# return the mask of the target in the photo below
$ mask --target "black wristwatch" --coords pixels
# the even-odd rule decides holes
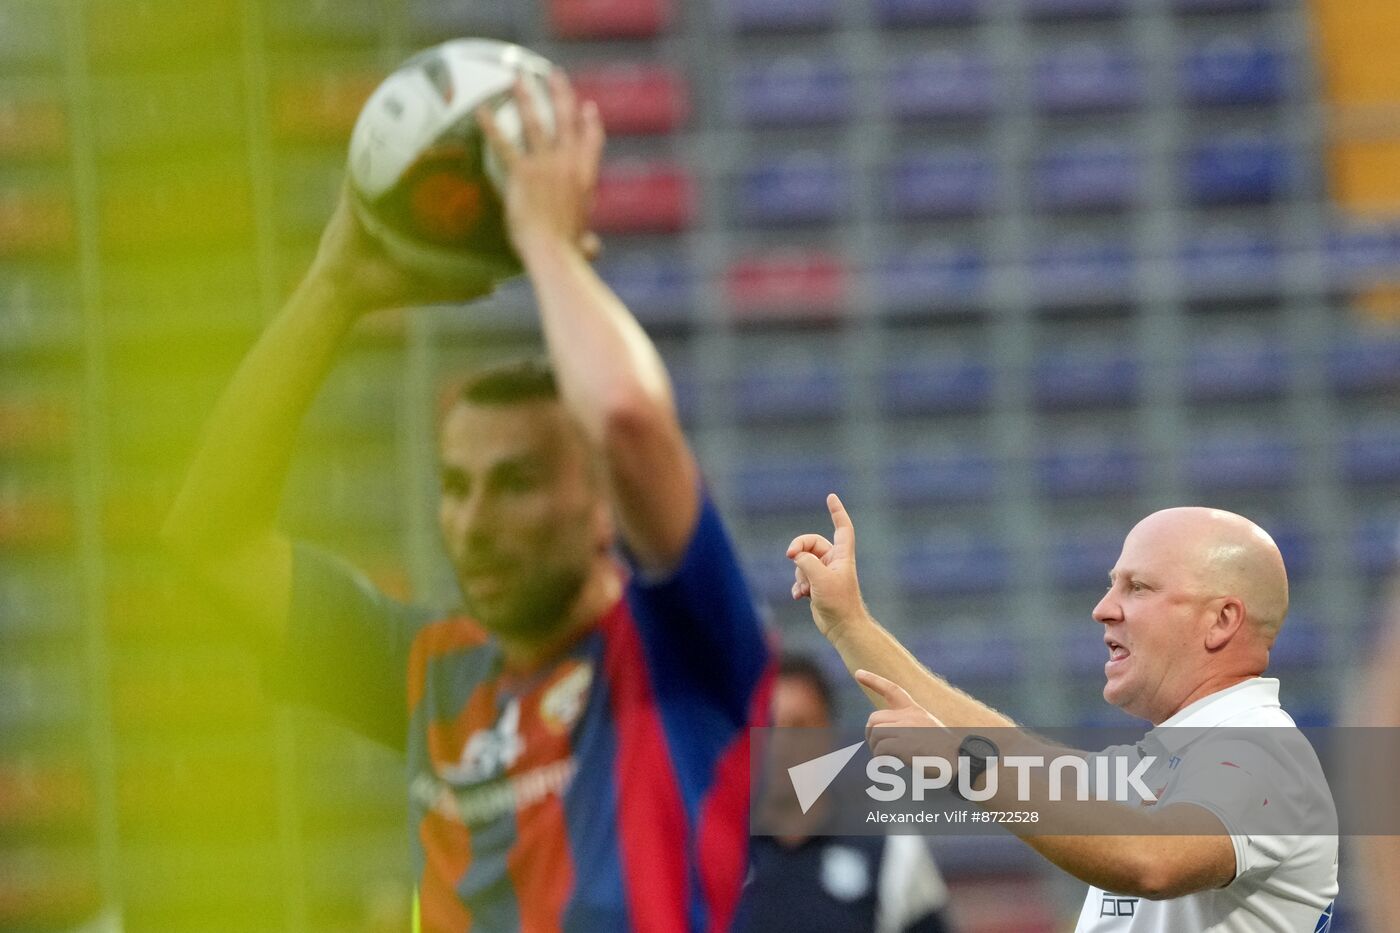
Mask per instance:
[[[984,736],[969,733],[961,742],[958,749],[959,762],[966,758],[968,773],[966,785],[970,790],[986,771],[988,759],[999,757],[999,750],[996,744]],[[961,790],[963,783],[960,775],[953,785],[953,791],[956,796],[962,797]]]

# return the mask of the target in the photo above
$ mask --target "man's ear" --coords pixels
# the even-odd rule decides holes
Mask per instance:
[[[1205,635],[1205,645],[1208,650],[1218,650],[1229,644],[1243,629],[1246,621],[1246,611],[1244,603],[1240,598],[1232,596],[1221,599]]]

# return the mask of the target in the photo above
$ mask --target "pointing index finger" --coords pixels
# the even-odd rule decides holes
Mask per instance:
[[[853,524],[848,513],[838,495],[833,492],[827,496],[827,505],[832,519],[834,530],[834,540],[837,545],[845,545],[848,551],[853,554],[855,549],[855,536]]]
[[[867,670],[861,669],[855,672],[854,677],[863,686],[877,694],[883,699],[889,709],[898,709],[914,707],[918,706],[910,694],[902,687],[884,677]]]

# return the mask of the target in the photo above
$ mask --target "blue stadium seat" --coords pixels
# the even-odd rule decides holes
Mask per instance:
[[[763,159],[742,172],[737,185],[735,209],[745,222],[763,224],[784,224],[811,223],[835,220],[849,210],[853,194],[853,180],[848,166],[840,159],[819,152],[809,151],[780,157]]]
[[[1128,493],[1137,490],[1141,482],[1142,460],[1137,452],[1126,444],[1107,437],[1069,439],[1047,447],[1037,457],[1036,470],[1039,483],[1043,491],[1051,497],[1091,496],[1109,493]]]
[[[1289,483],[1298,472],[1298,449],[1290,438],[1259,431],[1249,434],[1237,431],[1208,433],[1198,438],[1187,447],[1185,454],[1187,474],[1192,485],[1200,489],[1220,489],[1277,487]]]
[[[813,366],[801,367],[772,365],[748,371],[739,378],[734,401],[737,416],[746,423],[795,418],[834,418],[842,413],[845,392],[840,378],[829,367]]]
[[[1199,143],[1187,152],[1183,166],[1186,194],[1192,201],[1203,204],[1264,203],[1288,194],[1294,183],[1294,156],[1284,141],[1273,137],[1257,135],[1240,135]]]
[[[1255,11],[1268,9],[1276,0],[1173,0],[1172,5],[1178,10],[1182,12],[1230,13]]]
[[[1266,38],[1226,34],[1194,41],[1181,60],[1179,74],[1182,96],[1191,103],[1202,105],[1267,104],[1281,101],[1286,91],[1287,55],[1279,43]]]
[[[1343,444],[1342,457],[1343,473],[1349,481],[1355,483],[1392,482],[1400,479],[1400,419],[1393,418],[1361,425],[1347,432]]]
[[[647,323],[675,322],[688,319],[695,304],[695,275],[686,259],[681,255],[669,253],[633,253],[622,255],[604,255],[597,263],[597,271],[639,319]]]
[[[1048,548],[1046,553],[1051,575],[1057,584],[1064,587],[1106,586],[1108,573],[1113,567],[1122,548],[1124,529],[1119,528],[1095,527],[1078,528],[1068,527],[1055,530],[1053,545]],[[1086,619],[1092,607],[1085,607]]]
[[[1290,520],[1272,520],[1265,516],[1261,516],[1260,521],[1274,540],[1285,560],[1290,577],[1301,577],[1311,572],[1315,565],[1316,553],[1316,545],[1312,535],[1305,526]]]
[[[998,461],[979,450],[968,448],[940,454],[904,455],[890,460],[882,470],[883,486],[891,501],[900,506],[963,501],[984,501],[996,494],[1000,468]]]
[[[985,0],[876,0],[876,16],[881,24],[887,26],[911,26],[966,22],[976,19],[983,11]]]
[[[1039,249],[1030,259],[1034,298],[1043,305],[1072,304],[1083,302],[1121,301],[1128,297],[1133,289],[1134,261],[1132,253],[1123,239],[1095,237],[1059,240]]]
[[[848,119],[853,111],[853,78],[849,69],[838,61],[819,58],[780,57],[772,60],[744,65],[733,78],[731,98],[736,118],[742,123],[753,126],[779,126],[839,123]]]
[[[1285,393],[1293,377],[1292,357],[1279,339],[1270,338],[1232,338],[1228,339],[1206,339],[1195,342],[1189,353],[1186,361],[1185,387],[1187,398],[1197,401],[1277,397]]]
[[[994,378],[990,367],[983,361],[968,357],[902,361],[893,363],[882,373],[880,386],[882,406],[887,411],[904,414],[970,411],[980,410],[990,402]]]
[[[1126,109],[1138,103],[1144,94],[1143,70],[1140,62],[1130,49],[1122,46],[1086,41],[1064,46],[1042,53],[1032,65],[1035,101],[1040,108],[1053,112],[1064,112]]]
[[[1330,231],[1326,237],[1325,248],[1328,270],[1331,279],[1340,286],[1366,287],[1379,282],[1388,283],[1400,278],[1400,224],[1392,225],[1373,224],[1362,226],[1352,225]]]
[[[733,476],[734,493],[741,510],[754,515],[771,514],[795,510],[821,510],[827,494],[834,490],[849,488],[850,478],[848,469],[836,460],[805,457],[800,463],[788,458],[756,460],[740,466]]]
[[[1140,368],[1137,359],[1130,355],[1094,345],[1057,351],[1045,351],[1034,364],[1032,374],[1033,390],[1036,403],[1043,408],[1061,408],[1098,405],[1131,405],[1139,393]]]
[[[1269,671],[1294,671],[1314,669],[1322,666],[1327,658],[1327,648],[1325,634],[1317,625],[1305,618],[1296,618],[1291,615],[1280,631],[1276,641],[1269,653]]]
[[[901,550],[895,573],[905,593],[918,596],[962,595],[997,592],[1003,589],[1010,577],[1010,559],[1005,550],[991,538],[964,542],[933,540],[915,542]]]
[[[916,657],[928,660],[939,674],[956,684],[962,684],[972,681],[1001,680],[1022,672],[1027,664],[1024,646],[1014,637],[990,635],[983,637],[955,636],[925,636],[912,638],[907,646]]]
[[[1067,146],[1055,146],[1035,161],[1033,169],[1033,188],[1037,202],[1051,208],[1078,209],[1100,209],[1130,207],[1138,201],[1143,181],[1141,158],[1136,146],[1125,140],[1099,139]]]
[[[1374,575],[1388,575],[1400,568],[1400,510],[1392,508],[1380,514],[1366,514],[1359,517],[1354,530],[1351,549],[1356,563],[1364,572]]]
[[[837,0],[729,0],[730,23],[737,31],[791,31],[818,30],[832,27],[837,20]]]
[[[1223,228],[1188,233],[1180,253],[1181,280],[1188,295],[1196,298],[1233,295],[1271,289],[1280,279],[1281,248],[1273,231]]]
[[[996,197],[997,167],[993,160],[979,150],[963,149],[912,155],[901,158],[889,168],[886,184],[886,200],[891,214],[906,218],[971,215],[989,211]]]
[[[1329,381],[1335,391],[1343,393],[1360,393],[1400,388],[1400,332],[1347,335],[1333,344],[1328,353],[1328,369]]]
[[[1125,12],[1129,5],[1130,0],[1026,0],[1026,10],[1031,16],[1046,19],[1069,19],[1115,15]]]
[[[794,581],[794,566],[779,549],[759,554],[749,553],[744,555],[743,565],[747,579],[758,601],[785,601],[790,599],[791,587]]]
[[[668,368],[672,386],[673,395],[677,409],[682,421],[688,424],[699,414],[703,397],[703,379],[692,365],[668,359]]]
[[[898,119],[913,120],[967,118],[986,116],[992,112],[1000,95],[1000,77],[989,56],[973,50],[941,49],[912,57],[896,58],[889,65],[884,79],[885,95],[888,111]]]
[[[981,296],[987,280],[987,262],[983,251],[970,244],[948,243],[927,244],[888,254],[877,260],[872,272],[875,279],[875,290],[884,308],[899,311],[924,311],[946,304],[963,305],[977,301]]]

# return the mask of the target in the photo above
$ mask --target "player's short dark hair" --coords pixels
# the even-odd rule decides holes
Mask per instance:
[[[536,357],[529,357],[489,367],[473,373],[464,380],[455,396],[455,400],[481,405],[505,405],[545,399],[558,399],[559,395],[553,371],[546,360]]]
[[[834,692],[823,668],[811,657],[805,654],[785,651],[779,659],[778,676],[796,678],[806,681],[818,695],[828,715],[834,719],[836,715],[836,706]]]

